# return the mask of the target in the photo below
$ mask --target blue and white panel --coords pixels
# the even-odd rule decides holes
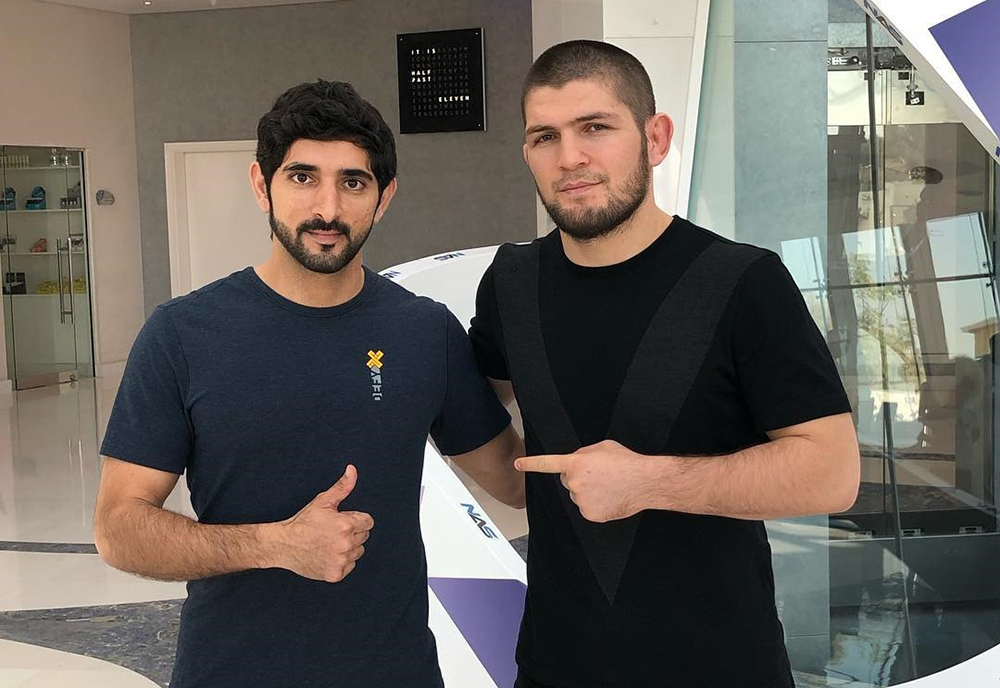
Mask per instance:
[[[995,158],[1000,161],[1000,74],[1000,0],[855,0],[870,16],[887,30],[922,75],[948,103],[952,110]]]

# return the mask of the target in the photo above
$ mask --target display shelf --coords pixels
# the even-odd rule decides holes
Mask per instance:
[[[55,213],[65,213],[82,212],[84,208],[74,208],[70,209],[55,209],[33,210],[5,210],[7,211],[0,210],[0,214],[4,212],[8,214],[29,215]]]
[[[78,166],[63,166],[41,166],[19,167],[9,167],[4,170],[7,172],[50,171],[56,171],[77,170],[82,169]]]
[[[29,298],[39,299],[46,298],[59,297],[59,292],[49,294],[3,294],[4,297]],[[87,296],[89,292],[73,292],[72,296]],[[68,292],[64,292],[64,297],[72,295]]]
[[[17,256],[52,256],[61,255],[54,251],[38,252],[8,252],[1,249],[2,255]],[[74,250],[70,252],[70,255],[75,255],[84,256],[86,252]]]

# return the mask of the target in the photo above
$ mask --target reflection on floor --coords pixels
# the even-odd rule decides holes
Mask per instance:
[[[181,598],[186,596],[185,585],[178,583],[167,583],[142,579],[113,569],[104,564],[96,554],[72,554],[37,552],[18,552],[0,551],[0,610],[7,611],[102,605]]]
[[[910,605],[909,620],[912,635],[913,657],[911,657],[905,633],[905,617],[899,575],[884,580],[880,591],[870,595],[866,589],[861,607],[831,609],[831,641],[833,656],[825,671],[829,677],[860,681],[862,685],[888,686],[930,675],[954,666],[995,646],[1000,634],[1000,601],[971,604]]]
[[[99,439],[103,435],[119,380],[107,378],[81,380],[81,382],[0,395],[0,541],[92,544],[92,518],[100,474]],[[193,516],[186,487],[181,480],[166,504],[169,508]]]

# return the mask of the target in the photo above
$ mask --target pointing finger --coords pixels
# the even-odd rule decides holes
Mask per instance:
[[[565,472],[569,466],[569,457],[562,455],[537,455],[539,456],[523,457],[515,461],[515,467],[518,471],[556,474]]]

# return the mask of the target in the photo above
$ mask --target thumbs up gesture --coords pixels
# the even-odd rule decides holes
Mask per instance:
[[[358,479],[357,469],[350,464],[340,479],[329,489],[319,494],[296,515],[282,523],[282,545],[278,563],[281,568],[285,568],[307,578],[334,583],[341,581],[354,569],[357,561],[364,553],[364,545],[374,524],[371,516],[365,513],[339,510],[340,503],[353,491]]]

